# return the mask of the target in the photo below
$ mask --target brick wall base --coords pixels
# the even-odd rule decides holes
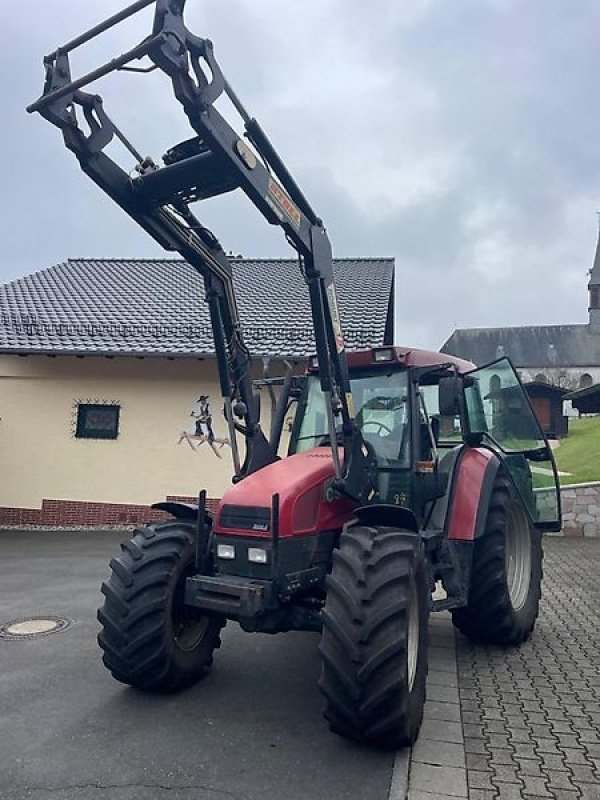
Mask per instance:
[[[72,528],[123,527],[135,524],[146,524],[152,521],[168,520],[170,515],[143,505],[44,499],[40,509],[0,507],[0,527],[49,527]],[[196,503],[198,498],[178,496],[167,496],[166,501]],[[210,499],[206,501],[209,510],[215,510],[218,500]]]
[[[146,524],[150,522],[169,519],[169,515],[144,505],[44,499],[40,509],[0,507],[0,527],[49,527],[72,528],[124,527],[134,524]],[[565,486],[561,488],[563,511],[563,535],[570,536],[600,537],[600,484],[587,484],[575,486]],[[198,498],[187,496],[166,496],[166,501],[196,504]],[[218,503],[218,499],[207,499],[207,509],[214,511]]]
[[[600,537],[600,483],[589,483],[576,485],[566,485],[561,488],[561,494],[563,518],[563,531],[566,536]]]

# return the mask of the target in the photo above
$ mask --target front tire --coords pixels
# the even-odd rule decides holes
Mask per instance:
[[[429,596],[426,565],[419,536],[411,532],[384,527],[354,526],[342,534],[339,549],[334,552],[332,572],[328,579],[327,599],[323,613],[323,629],[321,641],[322,670],[319,684],[326,701],[325,715],[332,731],[348,738],[380,746],[396,748],[412,744],[416,738],[422,721],[427,669],[427,624],[429,609]]]
[[[194,683],[205,675],[212,663],[214,649],[220,646],[219,632],[226,622],[222,617],[210,616],[183,603],[186,577],[194,572],[195,546],[195,529],[193,525],[177,522],[167,522],[138,529],[131,540],[121,545],[122,553],[111,561],[112,575],[101,587],[106,600],[97,613],[103,627],[97,640],[103,651],[103,661],[115,679],[129,685],[152,691],[176,691]]]
[[[471,640],[502,645],[516,645],[526,640],[533,630],[538,615],[541,590],[543,552],[540,533],[531,524],[521,501],[507,477],[499,474],[493,488],[483,534],[474,544],[470,586],[467,606],[452,611],[453,624]]]

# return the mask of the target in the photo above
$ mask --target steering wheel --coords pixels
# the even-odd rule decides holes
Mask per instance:
[[[375,434],[381,436],[381,431],[385,431],[388,435],[392,435],[392,430],[386,425],[378,421],[374,420],[370,420],[365,422],[362,426],[362,430],[364,433],[366,426],[377,426],[377,431],[375,431]]]

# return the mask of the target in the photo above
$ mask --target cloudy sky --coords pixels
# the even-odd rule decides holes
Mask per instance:
[[[587,321],[587,274],[595,251],[600,205],[600,4],[595,0],[304,0],[187,0],[188,28],[213,40],[222,69],[251,113],[260,120],[329,230],[336,256],[394,256],[397,264],[397,342],[438,349],[455,328]],[[40,93],[43,79],[42,55],[125,5],[123,0],[22,0],[17,4],[2,2],[3,47],[0,52],[2,112],[2,248],[0,280],[8,281],[70,257],[161,256],[158,247],[80,172],[72,155],[64,149],[59,132],[36,115],[26,115],[23,108]],[[107,109],[142,152],[158,157],[170,146],[188,136],[178,104],[171,98],[164,77],[155,73],[147,77],[122,74],[96,85]],[[228,250],[248,256],[287,256],[290,252],[279,231],[267,225],[244,197],[229,195],[196,210]],[[72,62],[75,75],[139,42],[151,29],[151,10],[82,50]]]

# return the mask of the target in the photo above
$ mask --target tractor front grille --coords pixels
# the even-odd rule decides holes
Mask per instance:
[[[224,505],[221,511],[219,520],[220,526],[225,529],[251,531],[258,533],[264,533],[269,531],[271,526],[271,509],[267,507]]]

